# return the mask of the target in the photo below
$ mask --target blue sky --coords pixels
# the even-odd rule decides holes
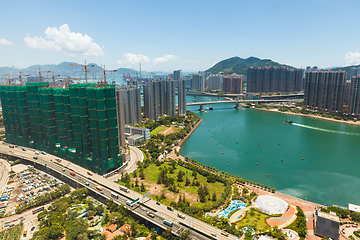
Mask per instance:
[[[0,66],[12,66],[23,68],[36,64],[57,64],[64,61],[74,61],[82,64],[85,60],[99,64],[105,64],[108,69],[123,67],[138,69],[138,62],[141,61],[143,71],[171,71],[175,69],[181,69],[186,72],[205,70],[221,60],[235,56],[245,58],[253,56],[299,67],[313,66],[326,67],[360,64],[359,26],[358,11],[360,7],[360,1],[334,1],[330,0],[318,1],[272,0],[196,1],[178,0],[156,1],[145,0],[91,1],[35,1],[4,1],[0,2]]]

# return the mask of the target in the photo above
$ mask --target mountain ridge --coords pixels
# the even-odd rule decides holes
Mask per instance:
[[[250,66],[257,67],[273,66],[280,67],[284,66],[286,67],[295,68],[293,67],[285,64],[281,64],[270,59],[261,59],[253,56],[245,59],[236,56],[221,61],[215,64],[215,65],[205,71],[215,74],[221,73],[228,74],[242,74],[246,76],[247,74],[247,70]]]
[[[22,68],[8,67],[0,67],[0,76],[7,75],[18,75],[20,70],[23,74],[36,75],[39,70],[39,68],[43,71],[49,71],[53,72],[62,76],[66,76],[83,75],[83,68],[80,66],[70,66],[70,64],[79,64],[75,62],[67,62],[65,61],[58,64],[46,64],[42,65],[38,64],[36,65],[32,65],[26,68],[20,69]],[[118,68],[116,73],[119,74],[127,73],[132,74],[137,74],[138,72],[137,70],[126,68]],[[88,65],[93,65],[95,66],[87,69],[89,70],[102,70],[103,68],[95,63],[88,63]],[[94,75],[98,75],[97,73],[103,74],[99,71],[89,71],[88,74],[94,73]],[[27,71],[33,71],[33,73],[27,73]]]

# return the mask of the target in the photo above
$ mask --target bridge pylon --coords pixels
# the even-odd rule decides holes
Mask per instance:
[[[240,105],[239,102],[236,102],[234,109],[235,108],[236,109],[240,109]]]

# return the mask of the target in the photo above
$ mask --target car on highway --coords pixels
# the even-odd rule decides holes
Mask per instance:
[[[171,211],[174,211],[174,208],[170,206],[167,206],[167,209]]]
[[[223,231],[221,231],[221,234],[227,237],[229,234],[227,232]]]
[[[156,202],[157,205],[160,205],[160,202]]]
[[[140,208],[144,211],[146,211],[146,209],[144,207]]]
[[[154,214],[149,211],[148,210],[147,215],[150,216],[152,218],[156,217],[155,216]]]
[[[89,183],[87,182],[84,183],[86,184],[84,185],[89,186]]]
[[[26,151],[26,148],[22,147],[22,150],[25,151]]]
[[[37,160],[39,158],[36,156],[34,156],[33,159]]]

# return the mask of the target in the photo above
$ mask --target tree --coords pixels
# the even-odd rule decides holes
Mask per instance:
[[[192,177],[193,175],[195,180],[197,177],[197,173],[198,172],[194,171],[192,173]]]
[[[139,187],[138,183],[138,179],[136,177],[135,182],[135,187]]]
[[[190,235],[191,235],[191,233],[190,229],[188,229],[184,231],[180,234],[179,240],[190,240],[192,239]]]
[[[177,177],[177,181],[179,182],[183,182],[183,174],[184,176],[183,171],[180,170],[178,173]]]
[[[212,196],[212,201],[216,201],[217,199],[215,191]]]
[[[145,178],[145,174],[144,176],[143,167],[142,169],[141,167],[139,176],[143,181]]]
[[[135,170],[133,173],[133,177],[136,178],[137,178],[137,174]]]
[[[140,190],[141,192],[145,192],[146,190],[146,189],[143,182],[141,184]]]
[[[190,185],[190,181],[188,177],[186,177],[185,184],[185,186],[189,186]]]

